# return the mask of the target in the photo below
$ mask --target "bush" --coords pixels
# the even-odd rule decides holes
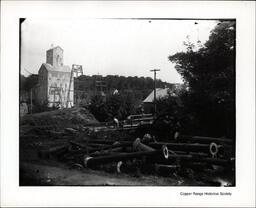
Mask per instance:
[[[131,95],[127,95],[113,94],[114,95],[109,95],[106,97],[101,96],[97,95],[92,98],[89,108],[91,112],[96,118],[98,120],[101,122],[112,121],[114,117],[118,118],[120,120],[126,119],[127,116],[131,114],[135,113],[134,100],[132,96]]]

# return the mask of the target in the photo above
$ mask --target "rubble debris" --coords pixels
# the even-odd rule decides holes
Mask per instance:
[[[28,128],[35,127],[34,129],[38,129],[45,130],[45,129],[52,130],[57,130],[59,131],[64,129],[65,128],[74,128],[75,127],[79,129],[83,126],[92,124],[99,123],[95,118],[88,110],[84,108],[80,108],[76,107],[77,108],[69,108],[61,109],[39,113],[32,114],[28,114],[24,116],[20,119],[20,128],[22,129],[28,127]],[[44,130],[40,135],[46,134]]]

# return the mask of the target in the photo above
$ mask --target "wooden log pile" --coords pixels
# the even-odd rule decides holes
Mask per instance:
[[[52,157],[56,157],[64,161],[67,161],[80,167],[94,169],[107,169],[111,168],[117,172],[128,172],[137,171],[141,168],[151,169],[157,173],[160,172],[168,172],[177,171],[183,168],[190,167],[208,167],[212,165],[221,166],[225,168],[232,168],[234,165],[234,156],[232,153],[232,141],[227,139],[205,137],[185,136],[179,136],[175,141],[169,142],[158,142],[147,134],[147,138],[135,138],[134,141],[126,141],[115,139],[97,139],[93,138],[84,140],[72,140],[67,144],[39,151],[39,157],[48,159]]]

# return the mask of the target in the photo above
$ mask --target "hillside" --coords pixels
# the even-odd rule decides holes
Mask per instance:
[[[110,75],[104,76],[98,75],[86,76],[88,75],[83,75],[75,79],[74,89],[75,91],[75,100],[82,99],[86,97],[90,98],[90,97],[98,92],[102,91],[106,94],[112,93],[116,90],[123,94],[132,94],[136,100],[140,101],[146,98],[147,95],[153,90],[154,84],[154,80],[149,77],[136,77],[138,76],[130,77],[132,76],[127,77],[115,75]],[[31,88],[35,87],[38,81],[38,75],[31,75],[27,77],[20,75],[20,92],[29,92]],[[159,88],[169,87],[170,88],[174,87],[174,84],[164,82],[157,78],[156,85]]]

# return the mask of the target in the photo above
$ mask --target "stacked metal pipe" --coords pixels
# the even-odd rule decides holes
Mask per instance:
[[[225,167],[231,167],[234,163],[234,157],[230,149],[232,146],[232,141],[228,139],[204,137],[192,136],[180,136],[171,142],[157,142],[154,137],[147,134],[141,139],[137,138],[133,141],[120,141],[117,139],[90,139],[78,141],[74,140],[70,141],[69,144],[51,148],[47,150],[43,150],[39,151],[39,156],[43,158],[50,158],[50,156],[56,156],[61,159],[71,161],[76,164],[79,164],[86,168],[101,168],[105,166],[114,166],[117,172],[122,172],[122,170],[129,169],[128,166],[152,168],[157,171],[162,170],[175,170],[189,166],[195,166],[199,164],[203,167],[207,165],[217,165]]]

